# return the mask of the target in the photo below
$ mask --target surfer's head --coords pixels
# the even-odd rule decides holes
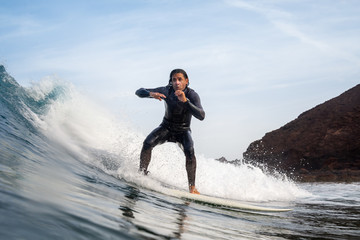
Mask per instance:
[[[172,82],[173,76],[175,76],[177,74],[182,74],[184,79],[187,81],[186,88],[189,84],[189,81],[187,73],[186,74],[185,70],[181,69],[175,69],[171,71],[169,79],[169,85],[170,85],[174,84]]]

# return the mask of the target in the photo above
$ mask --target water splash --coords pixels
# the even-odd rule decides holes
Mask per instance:
[[[175,143],[166,143],[156,147],[153,151],[152,160],[149,167],[151,173],[149,178],[141,176],[137,173],[140,151],[145,135],[136,131],[130,124],[114,116],[105,109],[94,103],[88,98],[81,94],[70,84],[48,78],[31,87],[27,91],[34,100],[47,102],[46,112],[39,115],[37,125],[48,138],[77,155],[80,160],[87,164],[93,165],[109,174],[144,187],[164,191],[162,187],[163,183],[179,189],[187,190],[187,177],[185,167],[185,156]],[[212,158],[208,158],[203,154],[197,154],[197,188],[203,194],[232,199],[251,201],[289,201],[308,195],[307,191],[301,189],[293,182],[283,177],[279,178],[265,173],[259,168],[246,164],[237,165],[222,163]],[[57,94],[58,98],[48,97],[60,89],[61,94]]]

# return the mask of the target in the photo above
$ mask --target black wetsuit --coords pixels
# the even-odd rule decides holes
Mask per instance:
[[[152,149],[157,145],[167,141],[172,142],[176,142],[180,144],[186,156],[186,167],[188,178],[189,186],[195,186],[196,160],[191,133],[190,125],[192,116],[194,116],[200,120],[205,119],[205,113],[201,105],[200,99],[197,93],[192,89],[186,87],[184,91],[187,101],[183,102],[179,101],[172,86],[168,85],[169,86],[152,89],[147,89],[141,88],[136,91],[136,95],[143,98],[146,97],[150,97],[150,92],[156,92],[164,94],[167,98],[164,98],[166,108],[165,115],[161,124],[148,135],[143,144],[140,159],[140,170],[147,174],[147,168],[150,162]]]

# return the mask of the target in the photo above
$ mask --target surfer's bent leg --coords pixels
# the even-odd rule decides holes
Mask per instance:
[[[184,149],[184,151],[186,158],[186,167],[188,178],[189,187],[195,186],[196,165],[196,159],[194,151],[193,142],[191,135],[191,133],[189,130],[185,132],[183,136],[183,140],[182,144]]]
[[[139,171],[144,173],[146,176],[148,172],[147,170],[149,163],[150,163],[152,150],[156,145],[161,144],[165,142],[168,136],[169,131],[164,127],[160,126],[152,131],[147,137],[144,141],[140,156],[140,164]]]

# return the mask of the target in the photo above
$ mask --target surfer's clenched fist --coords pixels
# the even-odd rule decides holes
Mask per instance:
[[[187,99],[184,92],[181,90],[176,90],[174,94],[178,97],[179,101],[184,102],[188,101],[187,100]]]
[[[150,97],[154,98],[160,101],[165,98],[167,97],[164,95],[164,94],[156,92],[150,92]]]

